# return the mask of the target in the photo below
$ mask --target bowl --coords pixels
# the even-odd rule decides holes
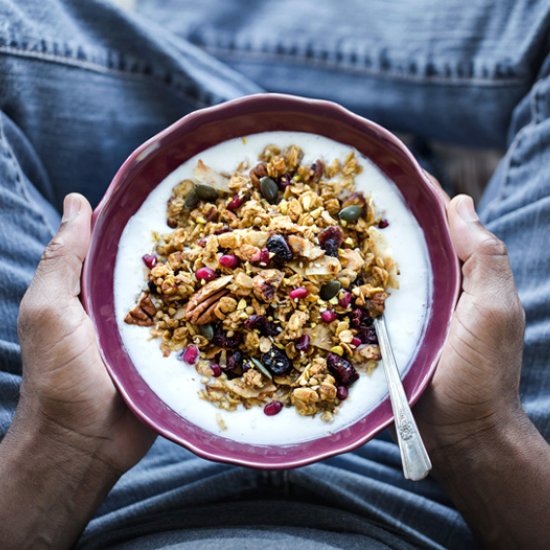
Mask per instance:
[[[444,205],[435,188],[404,144],[386,129],[331,102],[278,94],[260,94],[241,98],[191,113],[150,139],[133,152],[116,174],[93,215],[92,238],[82,277],[82,302],[96,329],[100,351],[107,370],[127,405],[142,421],[163,436],[189,449],[201,457],[250,467],[276,469],[297,467],[354,449],[366,442],[392,422],[393,416],[388,396],[358,421],[337,432],[308,441],[290,445],[258,445],[241,443],[209,432],[181,417],[164,403],[141,378],[124,348],[115,317],[113,281],[118,242],[127,222],[158,183],[190,157],[220,142],[265,131],[290,130],[319,134],[351,146],[366,156],[396,184],[424,233],[432,268],[433,283],[432,302],[425,328],[414,358],[403,378],[404,387],[410,403],[414,404],[430,382],[448,333],[451,317],[459,292],[459,264],[449,236]]]

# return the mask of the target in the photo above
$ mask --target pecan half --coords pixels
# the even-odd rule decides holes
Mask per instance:
[[[140,326],[152,326],[154,323],[153,319],[156,313],[156,308],[148,293],[142,293],[136,306],[130,311],[129,311],[124,320],[128,324],[134,324]]]
[[[233,280],[233,276],[229,275],[213,280],[206,284],[197,292],[191,297],[186,307],[184,315],[184,319],[194,324],[206,324],[216,319],[215,310],[217,302],[229,292],[225,287]]]

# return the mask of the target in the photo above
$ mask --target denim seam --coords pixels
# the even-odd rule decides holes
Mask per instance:
[[[52,238],[55,234],[55,231],[48,222],[41,209],[27,191],[23,180],[24,176],[23,172],[19,163],[13,154],[6,138],[4,130],[4,124],[2,119],[0,116],[0,141],[5,151],[6,157],[13,166],[15,175],[15,183],[18,190],[26,202],[33,206],[35,211],[38,215],[43,224],[49,232]]]
[[[398,71],[390,69],[379,69],[355,65],[351,63],[346,64],[345,60],[333,61],[317,56],[298,55],[272,51],[259,51],[211,45],[202,45],[204,49],[213,55],[228,58],[234,57],[240,60],[245,57],[275,61],[281,61],[333,70],[335,69],[352,74],[367,76],[380,77],[408,82],[416,82],[462,86],[467,85],[475,85],[489,87],[525,86],[525,80],[519,77],[506,77],[493,75],[490,79],[476,76],[464,77],[455,74],[447,76],[441,75],[432,75],[424,73],[415,74],[409,70]],[[459,68],[458,63],[454,68]],[[349,53],[345,54],[349,57]],[[451,67],[450,63],[447,67]]]
[[[114,68],[91,61],[83,60],[68,56],[62,56],[50,53],[29,50],[12,46],[0,45],[0,54],[22,57],[58,64],[102,74],[123,77],[129,80],[146,80],[150,79],[157,84],[163,85],[197,106],[202,107],[208,106],[216,101],[211,94],[206,93],[194,95],[190,94],[177,85],[177,79],[174,79],[172,73],[166,73],[163,79],[154,78],[155,75],[150,75],[144,72],[132,72]],[[123,59],[118,52],[115,54]]]
[[[543,99],[541,91],[543,81],[539,81],[534,87],[530,101],[531,121],[519,130],[510,147],[505,170],[505,177],[503,182],[502,189],[499,195],[499,201],[505,200],[509,196],[512,177],[514,171],[519,163],[515,156],[526,135],[532,132],[544,118],[542,111],[542,105]]]

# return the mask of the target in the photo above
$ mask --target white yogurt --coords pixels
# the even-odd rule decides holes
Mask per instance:
[[[165,178],[148,197],[136,214],[129,220],[120,240],[115,270],[114,292],[117,323],[126,349],[137,370],[153,391],[178,414],[204,429],[230,439],[253,444],[291,444],[309,440],[341,430],[364,416],[384,398],[387,392],[382,364],[372,375],[361,374],[359,379],[350,389],[349,397],[340,408],[331,423],[324,422],[317,417],[298,416],[294,408],[285,408],[277,416],[267,417],[261,407],[241,408],[233,412],[221,411],[212,404],[199,398],[198,393],[203,386],[195,369],[177,360],[174,355],[163,357],[157,340],[150,339],[150,328],[124,324],[124,316],[134,305],[144,285],[144,268],[141,257],[150,251],[153,245],[152,230],[162,233],[172,231],[166,224],[166,205],[174,185],[184,179],[193,177],[193,171],[199,159],[217,171],[230,172],[245,158],[253,165],[266,144],[272,143],[282,147],[292,144],[300,146],[305,153],[304,163],[314,162],[318,158],[344,160],[351,147],[314,134],[291,132],[267,132],[248,136],[246,140],[238,138],[217,145],[188,160]],[[389,219],[390,225],[381,232],[387,241],[387,251],[399,265],[399,290],[393,290],[386,304],[385,315],[396,359],[403,374],[415,356],[418,343],[422,334],[431,298],[431,270],[423,234],[395,185],[370,161],[356,153],[364,170],[356,179],[357,189],[373,196],[378,212]],[[218,424],[220,414],[226,426],[223,431]]]

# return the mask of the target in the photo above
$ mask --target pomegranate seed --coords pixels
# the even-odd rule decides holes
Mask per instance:
[[[345,400],[348,396],[348,390],[345,386],[341,385],[337,387],[337,398],[341,401]]]
[[[198,347],[194,345],[190,345],[182,351],[180,356],[181,360],[190,365],[194,365],[197,361],[200,353]]]
[[[310,344],[310,336],[307,334],[303,334],[295,343],[295,348],[299,351],[305,351],[309,348]]]
[[[150,254],[145,254],[142,258],[143,261],[146,266],[150,269],[154,268],[157,263],[158,259],[157,256]]]
[[[360,346],[362,343],[361,339],[357,337],[353,337],[352,342],[351,340],[351,345],[352,345],[356,347]]]
[[[221,376],[222,372],[222,370],[219,364],[211,364],[210,366],[212,373],[213,377],[217,377]]]
[[[321,317],[324,322],[326,323],[330,323],[336,320],[337,316],[335,312],[331,310],[326,310],[321,313]]]
[[[270,260],[270,254],[268,249],[267,248],[263,248],[260,250],[251,257],[250,262],[253,263],[259,263],[260,265],[267,266]]]
[[[264,413],[268,416],[273,416],[277,414],[282,410],[283,406],[282,402],[277,400],[275,400],[265,405],[264,409]]]
[[[290,291],[289,295],[291,299],[301,299],[306,297],[309,293],[309,292],[306,288],[302,287],[297,288]]]
[[[241,196],[237,194],[233,196],[233,197],[227,205],[227,208],[232,211],[233,211],[239,208],[243,204],[245,200],[243,196],[242,198]]]
[[[226,254],[228,255],[222,255],[219,259],[219,264],[223,267],[233,269],[237,267],[238,266],[240,262],[239,260],[235,255],[231,254]]]
[[[210,281],[216,278],[216,274],[215,271],[208,267],[202,267],[197,270],[195,274],[196,278],[200,280]]]
[[[352,295],[350,291],[345,291],[341,298],[340,298],[338,302],[341,308],[347,308],[350,304],[352,299]]]
[[[383,229],[389,226],[389,222],[388,220],[384,218],[379,221],[378,226],[381,229]]]

